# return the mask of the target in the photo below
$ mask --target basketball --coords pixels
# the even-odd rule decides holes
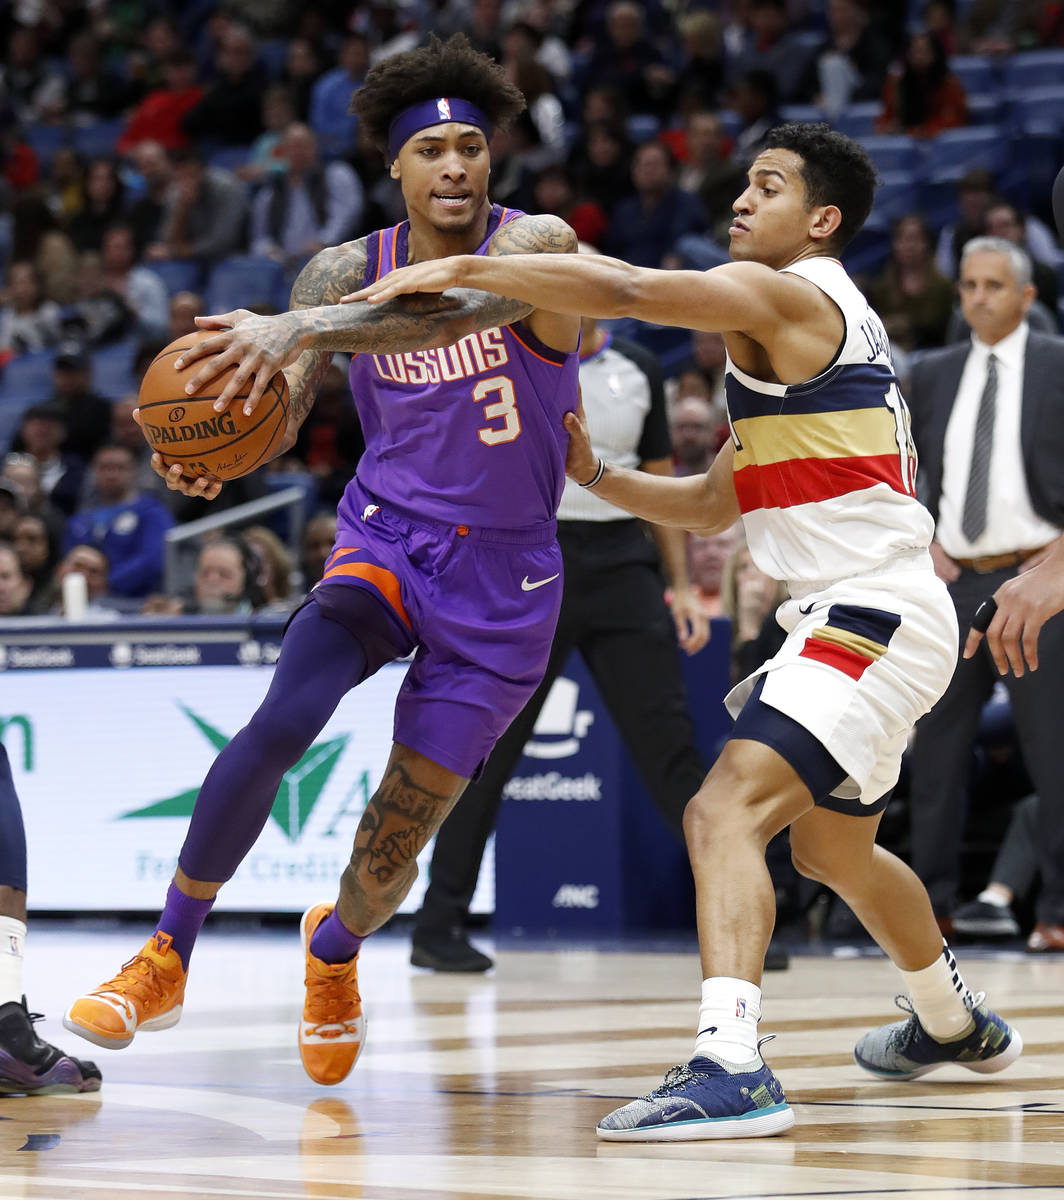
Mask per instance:
[[[253,413],[245,416],[242,403],[248,392],[239,393],[224,412],[216,412],[212,406],[236,368],[229,367],[207,385],[206,390],[189,397],[183,389],[203,359],[178,372],[173,365],[183,349],[207,337],[215,336],[213,331],[196,331],[172,342],[156,356],[145,373],[139,391],[140,426],[149,446],[163,457],[168,466],[180,463],[186,475],[231,480],[247,474],[266,461],[279,445],[286,428],[290,394],[283,372],[278,372],[270,382]]]

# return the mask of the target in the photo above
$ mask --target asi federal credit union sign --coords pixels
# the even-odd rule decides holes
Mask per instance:
[[[266,692],[272,673],[268,667],[203,667],[66,670],[59,668],[5,672],[0,697],[0,734],[8,751],[24,814],[29,854],[30,899],[33,909],[154,910],[161,907],[200,785],[217,754],[246,723]],[[232,880],[221,891],[216,910],[298,912],[314,902],[334,899],[364,806],[383,775],[391,746],[394,702],[407,666],[390,664],[349,694],[301,760],[284,776],[264,830]],[[421,859],[422,873],[401,911],[415,911],[425,886],[426,850]],[[492,910],[494,897],[475,899],[476,911]]]

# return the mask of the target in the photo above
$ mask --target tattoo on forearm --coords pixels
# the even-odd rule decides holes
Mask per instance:
[[[452,289],[443,297],[428,295],[401,296],[381,304],[356,303],[328,308],[319,312],[302,314],[300,318],[305,331],[309,323],[316,349],[357,353],[392,354],[450,344],[469,333],[514,323],[534,311],[530,304],[471,289]]]
[[[458,795],[432,792],[415,783],[401,763],[393,763],[364,812],[357,831],[349,865],[344,872],[341,884],[341,903],[354,928],[375,928],[391,916],[416,877],[416,859],[456,801]]]

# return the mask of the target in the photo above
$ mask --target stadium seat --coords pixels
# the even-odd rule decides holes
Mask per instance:
[[[953,55],[949,60],[949,67],[952,73],[959,78],[967,94],[991,94],[1000,90],[1002,81],[999,66],[990,55],[977,54]]]
[[[0,453],[4,453],[8,450],[15,435],[18,431],[21,424],[23,413],[27,406],[21,403],[0,398]]]
[[[19,355],[9,360],[0,376],[0,405],[12,403],[26,405],[51,398],[54,392],[53,381],[54,351],[44,350]]]
[[[883,111],[880,101],[856,102],[850,105],[831,122],[834,128],[850,137],[863,141],[867,137],[875,135],[877,122]]]
[[[139,340],[131,337],[94,350],[91,356],[91,371],[92,389],[96,394],[111,400],[117,400],[137,390],[137,381],[134,375],[134,362],[139,349]]]
[[[234,309],[266,306],[275,311],[286,311],[288,306],[288,293],[282,264],[269,258],[250,256],[233,256],[218,263],[210,272],[206,295],[206,307],[209,312],[220,313]]]
[[[283,74],[289,47],[289,39],[268,39],[260,42],[258,46],[258,54],[259,62],[271,80],[279,80]]]
[[[1064,49],[1052,49],[1025,52],[1013,55],[1004,62],[1004,86],[1009,95],[1028,91],[1032,88],[1049,87],[1060,87],[1064,81]]]
[[[303,492],[303,501],[299,522],[300,526],[312,517],[319,505],[318,483],[316,477],[308,472],[288,471],[266,472],[264,476],[268,492],[276,493],[291,487],[299,487]],[[263,522],[283,540],[290,541],[292,510],[285,508],[268,513]]]
[[[60,148],[71,144],[71,132],[66,126],[29,124],[23,129],[23,136],[37,157],[42,174],[46,172],[56,151]]]
[[[730,109],[722,109],[717,113],[718,119],[725,134],[734,139],[741,131],[743,127],[742,119],[739,113]]]
[[[678,239],[673,249],[683,262],[685,268],[697,270],[705,270],[730,261],[730,255],[727,249],[719,245],[706,235],[698,234],[688,234]]]
[[[113,120],[101,120],[89,125],[74,127],[72,141],[75,148],[84,159],[88,159],[114,157],[117,141],[125,126],[125,121],[120,118]]]
[[[779,116],[781,120],[803,123],[812,123],[823,122],[827,120],[827,116],[819,106],[810,104],[786,104],[779,107]]]
[[[1007,167],[1010,153],[1009,131],[999,125],[965,127],[946,130],[927,142],[928,161],[939,174],[956,168],[961,172],[975,168],[981,168],[996,173]]]
[[[179,260],[162,260],[145,262],[145,265],[162,279],[171,296],[180,291],[199,291],[203,283],[203,271],[198,261],[178,259]]]
[[[1056,86],[1040,86],[1028,88],[1012,97],[1011,115],[1014,126],[1025,131],[1037,131],[1048,130],[1058,134],[1064,124],[1064,69]]]
[[[973,125],[989,125],[998,124],[1006,115],[1006,102],[1000,93],[968,93],[967,102],[968,124]]]
[[[850,274],[870,275],[880,271],[890,253],[891,239],[888,229],[865,225],[843,251],[842,260]]]
[[[913,138],[906,135],[871,135],[860,139],[878,171],[882,174],[901,172],[917,172],[921,168],[923,155],[919,143]]]
[[[628,117],[626,123],[626,129],[628,137],[633,144],[637,146],[642,143],[656,138],[660,131],[661,125],[658,118],[650,114],[643,114],[637,113]]]
[[[919,179],[912,173],[904,171],[881,172],[882,182],[876,193],[868,223],[871,228],[880,230],[888,228],[901,217],[921,210],[921,188]]]
[[[233,171],[247,163],[249,152],[249,146],[224,146],[214,149],[207,158],[208,166],[221,168],[228,171]]]

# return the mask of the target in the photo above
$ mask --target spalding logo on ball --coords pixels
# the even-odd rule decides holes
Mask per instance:
[[[180,463],[186,475],[231,480],[247,474],[272,457],[283,439],[288,417],[289,391],[283,372],[278,372],[268,385],[253,414],[244,415],[242,402],[248,392],[240,392],[223,413],[214,412],[213,405],[236,368],[231,366],[208,384],[206,391],[187,398],[183,389],[201,362],[177,372],[172,365],[182,350],[214,333],[200,330],[173,341],[152,361],[142,380],[139,396],[141,429],[150,447],[162,456],[168,466]]]

